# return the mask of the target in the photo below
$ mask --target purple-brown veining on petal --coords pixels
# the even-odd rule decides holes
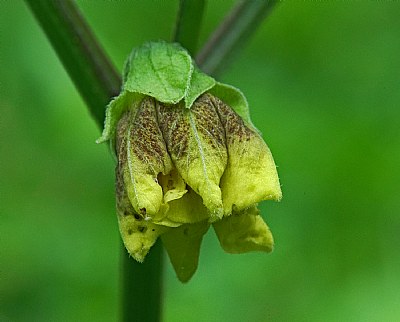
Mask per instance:
[[[158,126],[154,98],[146,97],[141,103],[137,109],[130,109],[123,115],[117,126],[116,149],[116,153],[118,157],[117,173],[123,177],[123,181],[129,198],[136,213],[145,218],[153,217],[158,213],[163,201],[163,193],[161,188],[157,181],[157,176],[161,173],[166,174],[170,172],[172,168],[172,163],[170,158],[161,132]],[[118,190],[120,185],[116,184]]]
[[[233,109],[216,97],[212,97],[213,103],[217,110],[222,123],[225,129],[226,141],[228,153],[228,164],[221,180],[221,185],[225,215],[230,215],[234,209],[239,210],[245,209],[263,200],[280,200],[282,194],[281,191],[275,164],[271,153],[268,147],[259,134],[250,124],[245,123]]]
[[[178,171],[183,178],[192,188],[197,193],[201,196],[206,207],[218,218],[222,210],[222,205],[221,194],[219,187],[219,182],[225,168],[227,161],[227,154],[225,144],[225,136],[222,124],[208,94],[204,94],[197,99],[189,110],[179,105],[173,106],[159,103],[157,106],[159,124],[167,145],[171,157]]]

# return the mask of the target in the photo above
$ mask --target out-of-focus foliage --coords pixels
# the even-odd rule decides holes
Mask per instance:
[[[165,321],[400,321],[400,202],[399,193],[400,171],[400,37],[399,2],[391,1],[318,2],[284,1],[273,12],[234,64],[220,80],[241,88],[249,100],[253,122],[263,132],[278,165],[284,196],[280,204],[266,202],[260,207],[274,233],[276,246],[273,254],[227,255],[217,245],[215,236],[210,230],[203,245],[198,273],[188,285],[177,282],[171,267],[167,264],[165,294]],[[106,145],[93,144],[99,132],[63,68],[27,8],[20,1],[0,1],[0,264],[0,321],[112,321],[117,319],[120,246],[114,200],[114,165]],[[178,1],[77,1],[80,7],[119,70],[132,47],[152,39],[171,39]],[[209,1],[201,38],[203,42],[233,1]]]

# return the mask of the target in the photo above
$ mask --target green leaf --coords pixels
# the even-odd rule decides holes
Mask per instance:
[[[187,51],[175,43],[169,43],[161,42],[149,42],[133,50],[126,64],[124,89],[131,92],[136,92],[151,96],[164,103],[176,104],[183,99],[190,85],[190,81],[193,70],[192,60]]]
[[[140,103],[144,96],[142,94],[134,93],[130,93],[123,90],[120,95],[116,97],[108,104],[106,112],[106,118],[105,118],[103,131],[101,137],[96,140],[96,143],[102,143],[108,140],[113,137],[117,124],[123,113],[129,108],[133,109],[137,109]]]
[[[195,68],[192,75],[191,79],[190,86],[188,89],[185,99],[185,106],[186,108],[190,108],[195,100],[202,94],[210,89],[214,86],[215,86],[216,82],[213,78],[203,73],[197,68]]]
[[[177,43],[160,42],[148,42],[132,51],[125,64],[123,79],[124,82],[121,94],[112,100],[109,104],[106,111],[106,118],[102,135],[96,142],[101,143],[113,138],[116,125],[123,112],[128,109],[139,105],[141,100],[146,96],[154,97],[159,102],[170,104],[176,104],[183,100],[185,108],[190,108],[196,99],[201,95],[215,86],[216,82],[213,78],[201,72],[194,64],[192,59],[186,50]]]

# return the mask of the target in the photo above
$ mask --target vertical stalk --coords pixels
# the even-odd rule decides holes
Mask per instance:
[[[100,127],[102,127],[105,115],[105,107],[113,96],[119,93],[121,81],[119,75],[95,38],[86,22],[73,2],[69,0],[25,0],[38,22],[41,26],[79,92],[87,104],[92,115]]]
[[[144,262],[145,263],[137,263],[129,256],[123,244],[122,247],[122,270],[121,274],[122,278],[121,282],[123,295],[122,300],[122,321],[128,322],[133,321],[160,321],[162,314],[162,294],[163,250],[160,240],[151,249]]]
[[[213,75],[217,74],[230,63],[251,36],[277,3],[277,0],[239,0],[235,6],[220,24],[198,54],[196,58],[197,63],[205,73]]]
[[[180,4],[178,13],[177,18],[175,30],[174,41],[178,42],[189,51],[192,56],[196,53],[203,15],[205,7],[205,0],[180,0]]]
[[[101,129],[104,123],[105,109],[111,98],[119,93],[121,80],[117,73],[75,5],[71,0],[25,0],[44,31],[72,80],[87,104],[92,115]],[[122,321],[160,321],[161,315],[162,249],[160,245],[155,245],[143,264],[138,263],[131,258],[122,244],[121,249],[121,287]]]

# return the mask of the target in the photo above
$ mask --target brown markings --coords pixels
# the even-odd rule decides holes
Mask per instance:
[[[117,209],[119,214],[126,216],[133,214],[134,210],[129,200],[125,187],[123,176],[124,168],[126,164],[127,160],[127,146],[126,133],[129,126],[131,115],[130,111],[128,111],[123,114],[117,125],[116,134],[116,152],[118,160],[115,171],[116,177],[116,203]]]
[[[231,108],[219,99],[209,94],[202,94],[194,103],[190,110],[185,108],[180,104],[169,105],[158,102],[147,96],[141,103],[134,116],[132,111],[127,111],[118,122],[116,133],[116,150],[118,158],[118,164],[116,170],[116,185],[117,205],[119,212],[128,215],[134,215],[137,220],[146,214],[146,210],[142,208],[139,215],[135,212],[130,202],[124,185],[123,172],[127,162],[127,141],[128,133],[132,151],[139,160],[148,165],[148,169],[156,175],[164,169],[164,159],[168,157],[167,147],[174,159],[183,158],[187,156],[192,133],[189,117],[193,118],[197,131],[210,147],[220,150],[225,149],[225,143],[231,144],[237,140],[240,142],[249,140],[255,134]],[[171,186],[169,180],[167,185]]]
[[[190,125],[186,113],[190,112],[180,105],[168,105],[158,102],[157,106],[158,114],[158,121],[169,151],[171,155],[177,158],[181,158],[186,156],[188,152],[189,145]]]
[[[228,145],[232,144],[233,142],[237,141],[241,142],[248,141],[255,135],[255,132],[248,127],[244,122],[240,116],[230,107],[218,98],[210,95],[213,103],[219,115],[221,121],[225,129],[226,137]]]
[[[212,97],[210,94],[203,94],[196,100],[191,109],[191,111],[195,117],[196,127],[199,133],[201,133],[202,137],[211,147],[215,149],[225,147],[225,135],[223,126],[220,120],[217,112],[213,104]]]
[[[186,157],[189,151],[189,147],[190,141],[193,135],[190,122],[190,117],[193,118],[197,132],[201,135],[201,139],[205,141],[208,145],[214,149],[225,149],[225,136],[224,129],[211,99],[211,95],[207,94],[203,94],[196,100],[190,109],[186,109],[181,105],[168,105],[160,103],[157,105],[159,124],[169,151],[173,159],[177,159]]]
[[[120,163],[125,163],[126,161],[126,143],[127,145],[126,136],[126,132],[128,129],[130,122],[131,115],[130,111],[128,111],[123,114],[117,125],[116,132],[116,152],[119,164]]]
[[[125,216],[131,215],[134,211],[133,207],[132,207],[126,192],[125,186],[123,178],[123,167],[120,161],[118,163],[115,170],[116,174],[116,183],[115,187],[116,191],[116,204],[118,212],[119,213],[124,215]]]
[[[133,152],[139,160],[145,163],[152,163],[149,166],[149,170],[154,169],[156,173],[152,173],[156,175],[164,169],[164,162],[165,158],[168,158],[165,143],[158,125],[154,98],[146,97],[142,102],[137,112],[133,122],[130,135],[131,145]]]
[[[143,219],[134,209],[128,197],[127,192],[124,185],[123,178],[119,170],[119,168],[117,165],[116,171],[117,175],[116,176],[116,204],[118,213],[123,215],[124,216],[133,216],[136,220],[140,221]]]
[[[138,231],[142,233],[145,233],[147,231],[147,227],[145,226],[138,226]]]
[[[146,209],[142,208],[139,215],[134,210],[128,198],[124,180],[124,171],[127,171],[127,156],[128,138],[130,141],[131,152],[137,157],[137,162],[141,162],[147,166],[147,171],[156,175],[164,170],[164,159],[169,158],[162,135],[157,123],[157,117],[155,107],[155,102],[153,98],[147,97],[142,101],[138,110],[129,110],[123,114],[117,125],[116,134],[116,151],[118,162],[115,170],[116,174],[116,190],[117,208],[119,213],[125,215],[133,215],[137,220],[141,220],[146,213]]]

